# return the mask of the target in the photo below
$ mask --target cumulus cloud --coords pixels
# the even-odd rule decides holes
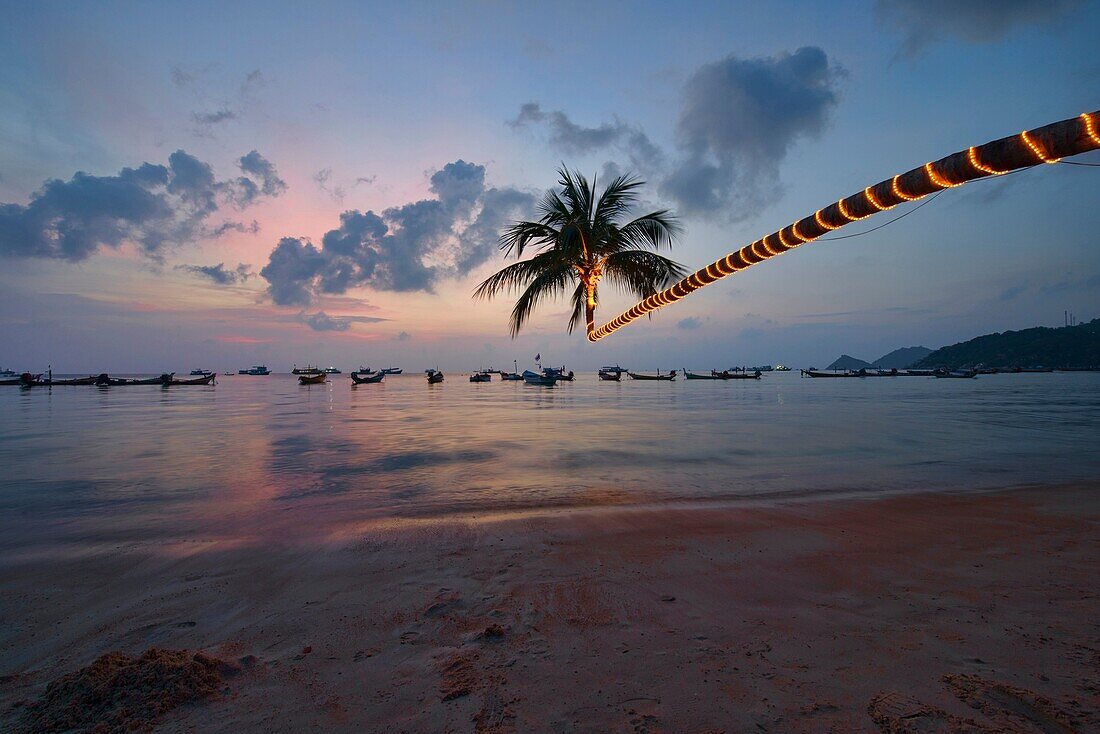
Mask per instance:
[[[241,263],[234,268],[226,268],[223,262],[211,266],[191,265],[179,265],[175,269],[186,271],[208,279],[220,285],[234,285],[245,282],[249,278],[255,276],[250,265]]]
[[[310,314],[304,312],[298,315],[301,321],[315,331],[334,331],[341,332],[349,330],[352,323],[358,322],[365,323],[373,323],[385,321],[386,319],[375,317],[353,316],[331,316],[322,311]]]
[[[819,47],[806,47],[769,57],[744,59],[733,55],[698,68],[685,83],[677,130],[677,153],[668,156],[641,128],[616,119],[591,128],[578,125],[563,111],[547,111],[535,102],[524,104],[508,125],[516,129],[539,127],[547,132],[549,145],[565,155],[586,155],[615,149],[627,158],[630,169],[658,181],[659,192],[686,213],[737,221],[748,216],[778,192],[778,167],[798,140],[820,134],[838,100],[837,81],[842,73]],[[613,176],[624,170],[617,162],[603,164],[603,176]]]
[[[994,3],[987,0],[876,0],[875,13],[879,20],[896,26],[904,32],[903,52],[910,55],[947,36],[954,36],[970,42],[987,42],[1001,40],[1016,27],[1038,23],[1048,23],[1083,4],[1083,0],[998,0]]]
[[[506,123],[514,129],[540,127],[547,130],[549,143],[556,149],[568,155],[583,155],[615,147],[627,156],[635,169],[649,172],[659,166],[663,160],[663,151],[653,143],[641,128],[618,120],[602,123],[595,127],[586,127],[573,122],[564,111],[544,111],[538,103],[531,102],[522,105],[516,118]]]
[[[676,325],[679,329],[690,330],[698,329],[702,324],[701,320],[696,317],[686,317],[686,318],[679,320]]]
[[[232,221],[212,228],[207,221],[228,204],[243,210],[264,196],[275,197],[287,188],[272,165],[255,150],[237,161],[244,175],[224,181],[216,180],[212,166],[180,149],[170,155],[167,165],[144,163],[136,168],[124,168],[115,176],[96,176],[78,170],[70,180],[50,179],[32,195],[29,204],[0,204],[0,255],[82,261],[103,247],[115,249],[129,242],[146,255],[159,260],[166,247],[246,227]]]
[[[660,186],[662,193],[676,201],[684,212],[703,214],[723,212],[730,221],[746,218],[778,187],[778,166],[798,139],[819,135],[838,99],[836,87],[838,71],[819,47],[803,47],[792,53],[782,53],[771,57],[744,59],[732,55],[699,68],[685,84],[684,101],[678,124],[678,142],[684,157]]]
[[[349,210],[340,215],[340,226],[324,234],[319,248],[305,238],[283,237],[260,273],[269,283],[268,292],[274,302],[281,305],[308,305],[316,294],[341,294],[353,287],[365,286],[397,292],[430,291],[437,280],[450,275],[462,275],[486,261],[495,249],[499,229],[509,219],[533,208],[533,196],[515,189],[486,187],[484,166],[457,160],[432,174],[429,187],[436,198],[420,200],[380,212]]]

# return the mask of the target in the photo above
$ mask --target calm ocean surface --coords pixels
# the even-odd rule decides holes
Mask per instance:
[[[327,385],[303,387],[290,375],[220,377],[216,387],[0,388],[0,550],[38,552],[146,542],[216,539],[275,540],[338,535],[362,522],[562,506],[724,498],[768,499],[834,493],[984,488],[1093,479],[1100,475],[1100,373],[1065,373],[980,376],[973,380],[938,380],[933,378],[801,379],[797,373],[769,373],[760,381],[599,382],[593,372],[549,390],[512,382],[469,383],[465,374],[449,373],[444,384],[428,386],[422,374],[388,376],[383,384],[352,387],[347,375],[336,375]]]

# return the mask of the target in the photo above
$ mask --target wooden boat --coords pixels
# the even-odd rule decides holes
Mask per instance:
[[[474,373],[469,376],[469,381],[473,383],[478,383],[491,382],[491,375],[487,372],[480,372],[478,373]]]
[[[441,383],[444,379],[444,374],[440,371],[434,369],[426,370],[428,384],[432,384]]]
[[[728,379],[724,373],[718,373],[712,370],[711,375],[692,373],[683,368],[683,371],[686,380],[723,380]]]
[[[978,372],[974,370],[956,370],[952,371],[944,370],[937,370],[935,373],[935,377],[940,378],[949,378],[966,379],[975,378]]]
[[[380,371],[384,374],[402,374],[402,368],[396,368],[390,367],[392,368],[385,368]]]
[[[553,371],[547,371],[541,374],[526,369],[522,374],[522,378],[526,384],[549,387],[553,387],[559,378]]]
[[[327,375],[322,372],[314,374],[299,373],[298,377],[300,385],[304,385],[321,384],[325,383],[327,379]]]
[[[127,378],[111,378],[105,373],[98,376],[94,384],[98,386],[127,386],[150,385],[167,385],[174,379],[174,373],[165,373],[157,377],[149,378],[139,378],[135,379]]]
[[[676,377],[676,373],[675,370],[671,370],[667,375],[661,375],[659,372],[655,375],[649,375],[628,371],[627,373],[632,379],[637,380],[662,381],[674,381]]]
[[[802,376],[814,378],[821,378],[866,377],[866,369],[855,371],[833,372],[810,369],[808,370],[800,370]]]
[[[205,385],[216,384],[216,376],[213,372],[202,377],[190,379],[172,379],[163,383],[167,386]]]
[[[761,372],[758,370],[753,372],[739,371],[730,371],[728,370],[722,373],[717,373],[722,375],[722,379],[734,379],[747,380],[745,379],[758,380],[761,378]]]
[[[614,381],[619,382],[623,373],[625,370],[617,365],[614,367],[606,366],[601,368],[598,372],[598,379],[605,381]]]
[[[575,376],[573,371],[565,372],[564,367],[560,369],[554,368],[545,368],[544,373],[552,374],[560,381],[567,381],[571,382],[575,380]]]
[[[94,375],[87,377],[80,378],[45,380],[41,383],[47,386],[87,386],[95,384],[98,377]]]
[[[368,384],[381,383],[387,374],[383,371],[375,373],[363,373],[353,372],[350,376],[353,383],[357,385],[360,384]]]

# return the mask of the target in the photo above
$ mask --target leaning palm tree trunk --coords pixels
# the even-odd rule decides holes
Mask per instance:
[[[1100,110],[1027,131],[964,150],[885,180],[827,206],[785,228],[764,237],[682,279],[670,287],[647,297],[614,319],[596,329],[589,317],[587,335],[590,342],[598,341],[647,313],[680,300],[697,289],[817,238],[831,231],[908,201],[914,201],[935,192],[971,181],[1045,163],[1056,163],[1063,158],[1100,148]]]

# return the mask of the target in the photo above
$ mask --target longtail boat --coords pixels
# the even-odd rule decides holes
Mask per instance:
[[[671,370],[667,375],[661,375],[659,372],[655,375],[649,375],[628,371],[627,373],[633,380],[666,381],[674,381],[676,377],[676,373],[675,370]]]
[[[434,384],[442,382],[444,380],[444,376],[442,372],[434,369],[430,369],[426,371],[427,379],[428,384]]]
[[[326,382],[327,376],[324,372],[313,374],[300,373],[298,376],[299,384],[303,385],[322,384]]]
[[[704,374],[692,373],[684,369],[682,370],[686,380],[723,380],[728,379],[724,373],[718,373],[712,370],[711,374]]]
[[[174,373],[165,373],[157,377],[151,378],[111,378],[108,374],[104,373],[96,378],[94,384],[98,386],[127,386],[150,385],[167,385],[174,379]]]
[[[866,370],[837,372],[822,371],[810,369],[811,370],[800,370],[802,376],[814,378],[832,378],[855,377],[861,378],[866,376]]]
[[[212,373],[201,377],[190,379],[172,379],[163,384],[173,386],[196,385],[207,385],[216,384],[216,374]]]
[[[350,376],[353,384],[368,384],[381,383],[385,377],[387,373],[383,371],[375,373],[365,373],[353,372]]]

